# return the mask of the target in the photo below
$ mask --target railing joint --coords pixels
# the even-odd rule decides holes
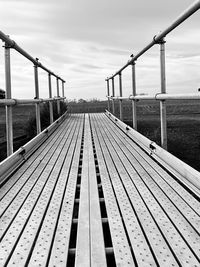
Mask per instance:
[[[21,151],[19,153],[20,156],[22,156],[23,160],[26,160],[25,156],[26,150],[22,145],[20,148]]]
[[[166,43],[165,38],[166,37],[159,38],[161,39],[156,40],[157,36],[156,34],[153,38],[153,40],[155,43],[156,44],[162,44]]]

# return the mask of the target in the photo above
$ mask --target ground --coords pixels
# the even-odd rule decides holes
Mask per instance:
[[[200,171],[200,102],[195,100],[193,101],[171,101],[167,102],[167,118],[168,140],[168,150],[173,154],[193,167]],[[159,101],[147,101],[143,102],[141,101],[137,103],[138,127],[139,132],[143,134],[160,145],[160,131],[159,108]],[[17,107],[17,106],[13,108],[13,113],[14,137],[19,139],[26,134],[26,130],[27,122],[35,111],[34,106],[25,106]],[[103,112],[107,107],[107,101],[98,101],[93,103],[88,102],[84,103],[69,103],[69,112],[83,112],[87,113],[94,112]],[[5,156],[5,151],[6,147],[5,140],[5,107],[0,107],[0,149],[1,147],[0,160],[2,160]],[[132,111],[130,102],[123,102],[124,120],[127,124],[132,125],[131,113]],[[26,141],[26,137],[22,140],[16,140],[16,148]],[[119,115],[118,103],[116,101],[116,113]]]

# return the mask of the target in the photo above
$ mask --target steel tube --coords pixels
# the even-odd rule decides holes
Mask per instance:
[[[54,120],[53,115],[53,103],[51,102],[49,102],[49,110],[50,120],[50,124],[52,124]],[[52,98],[52,86],[51,79],[51,75],[49,72],[48,76],[49,90],[49,98]]]
[[[0,40],[1,38],[3,42],[4,41],[7,45],[8,46],[9,46],[17,51],[22,55],[32,62],[35,66],[36,65],[46,71],[51,74],[57,78],[58,77],[59,79],[59,76],[58,76],[52,72],[52,71],[48,69],[43,65],[39,62],[38,61],[36,57],[36,59],[34,58],[24,50],[18,45],[17,44],[17,43],[9,38],[9,36],[8,36],[1,31],[0,32]],[[65,82],[64,80],[60,78],[61,80]]]
[[[119,89],[120,97],[122,97],[122,75],[120,71],[119,76]],[[119,102],[120,118],[120,120],[123,121],[123,112],[122,99],[120,99]]]
[[[110,113],[110,97],[109,99],[110,91],[109,84],[109,80],[106,80],[107,84],[107,89],[108,103],[108,110]]]
[[[64,91],[64,81],[60,80],[62,81],[62,97],[64,97],[65,96]]]
[[[7,149],[7,156],[10,156],[13,152],[13,128],[12,111],[12,107],[10,106],[6,106],[6,131]],[[11,99],[12,95],[11,90],[11,76],[10,57],[10,47],[6,45],[5,48],[5,77],[6,93],[6,97],[8,100]]]
[[[60,115],[60,102],[58,98],[57,103],[57,110],[59,117]],[[57,83],[57,97],[59,97],[59,79],[58,78],[56,79]]]
[[[133,99],[132,102],[132,119],[133,127],[136,131],[137,129],[137,118],[136,103],[135,99]],[[135,67],[135,62],[133,62],[132,65],[132,92],[134,98],[136,95],[136,82]]]
[[[155,97],[156,100],[195,100],[200,99],[200,93],[189,93],[187,94],[157,94]]]
[[[167,150],[167,125],[166,108],[166,104],[165,100],[161,100],[160,103],[160,110],[161,128],[161,146],[165,149]],[[164,94],[166,93],[166,82],[165,65],[165,44],[164,39],[160,44],[160,64],[161,82],[161,93]]]
[[[37,133],[38,135],[41,131],[41,127],[40,112],[40,104],[38,103],[35,104],[36,114],[36,123]],[[38,73],[38,66],[36,65],[34,65],[34,69],[35,85],[35,98],[38,99],[39,99],[39,88]]]
[[[187,9],[168,27],[160,33],[154,37],[152,41],[144,48],[134,56],[133,56],[131,60],[130,60],[119,70],[113,75],[108,78],[108,79],[112,79],[113,78],[121,72],[128,66],[135,61],[142,55],[147,51],[153,46],[158,43],[168,34],[183,22],[193,14],[199,9],[200,9],[200,0],[199,0],[197,1],[196,1]]]
[[[113,97],[111,96],[106,97],[114,100],[130,100],[130,98],[128,97],[123,97],[117,96]]]
[[[43,99],[39,98],[41,99],[0,99],[0,106],[9,106],[22,105],[26,105],[40,103],[48,102],[52,102],[58,99],[58,98],[49,98]],[[60,97],[59,99],[61,100],[66,98]]]
[[[136,100],[140,101],[151,100],[199,100],[200,98],[200,93],[196,93],[178,94],[167,94],[157,93],[159,94],[151,95],[138,95],[134,96],[132,95],[128,97],[123,97],[117,96],[113,97],[111,96],[107,96],[107,98],[111,98],[115,100],[121,100],[119,99],[128,100]],[[2,99],[1,101],[0,99],[0,105],[1,103]],[[11,101],[13,101],[12,99]]]
[[[114,78],[112,78],[112,94],[113,98],[115,95],[115,91],[114,82]],[[114,115],[115,113],[115,104],[113,99],[112,101],[112,109]]]
[[[182,23],[193,14],[199,9],[200,9],[200,0],[199,0],[197,1],[196,1],[192,4],[181,14],[178,17],[172,24],[160,33],[155,37],[155,41],[158,42],[161,40],[168,34]]]

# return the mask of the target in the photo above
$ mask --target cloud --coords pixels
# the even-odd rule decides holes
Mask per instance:
[[[154,35],[171,24],[180,13],[191,4],[191,0],[164,1],[156,0],[149,1],[143,0],[126,0],[122,1],[106,0],[97,1],[91,0],[62,0],[58,2],[51,0],[37,0],[33,1],[21,0],[1,0],[0,20],[2,31],[9,35],[24,49],[34,57],[38,57],[43,65],[66,80],[66,93],[69,98],[105,98],[106,92],[105,78],[114,73],[126,63],[132,53],[137,53],[151,41]],[[194,90],[199,82],[198,73],[199,65],[198,61],[200,36],[198,27],[199,23],[199,14],[195,14],[167,37],[166,49],[167,75],[170,90],[175,88],[187,91]],[[159,89],[159,45],[137,60],[138,91]],[[13,97],[27,97],[34,95],[34,81],[32,64],[12,53]],[[128,95],[131,90],[131,73],[128,69],[123,76],[123,84]],[[42,98],[48,92],[46,75],[40,71],[40,85]],[[4,81],[3,48],[0,55],[0,87],[5,88]],[[53,80],[55,92],[55,80]],[[180,86],[176,83],[180,81]],[[192,82],[190,86],[188,81]]]

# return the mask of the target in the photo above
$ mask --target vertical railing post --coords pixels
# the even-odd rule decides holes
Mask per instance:
[[[65,97],[64,90],[64,81],[62,81],[62,97]],[[64,100],[63,99],[63,101],[64,101]]]
[[[161,127],[161,146],[165,149],[167,150],[167,125],[166,106],[166,102],[167,101],[163,100],[161,101],[160,102],[160,109]],[[160,64],[161,82],[161,93],[166,93],[166,81],[165,62],[165,43],[164,39],[159,43],[160,45]]]
[[[6,106],[6,129],[7,147],[7,156],[10,156],[13,152],[13,131],[12,112],[12,106]],[[11,91],[11,76],[10,57],[10,48],[6,43],[5,45],[5,77],[6,93],[6,97],[7,99],[11,99],[12,96]]]
[[[39,87],[38,72],[38,65],[36,64],[34,65],[34,69],[35,85],[35,99],[39,99]],[[40,104],[38,103],[35,104],[36,112],[36,125],[37,133],[38,135],[41,131],[41,127],[40,112]]]
[[[132,101],[132,117],[133,127],[136,131],[137,129],[137,116],[136,105],[136,101],[134,98]],[[135,60],[132,64],[132,95],[135,96],[136,96],[136,81],[135,66]]]
[[[112,96],[115,97],[115,92],[114,81],[114,77],[112,77]],[[114,116],[115,114],[115,103],[113,98],[112,100],[112,112]]]
[[[110,91],[109,84],[109,79],[106,80],[107,84],[107,90],[108,104],[108,110],[110,113],[110,97],[109,99],[110,95]]]
[[[60,115],[60,100],[57,100],[57,110],[59,117]],[[60,97],[59,92],[59,79],[57,76],[56,80],[57,78],[57,97]]]
[[[120,71],[119,76],[119,89],[120,97],[122,97],[122,75]],[[119,102],[120,118],[120,120],[123,121],[123,112],[122,99],[120,99]]]
[[[50,124],[52,124],[54,120],[53,115],[53,103],[51,100],[49,103],[49,108],[50,120]],[[52,74],[48,73],[48,77],[49,87],[49,98],[52,98],[52,86],[51,79],[51,75]]]

